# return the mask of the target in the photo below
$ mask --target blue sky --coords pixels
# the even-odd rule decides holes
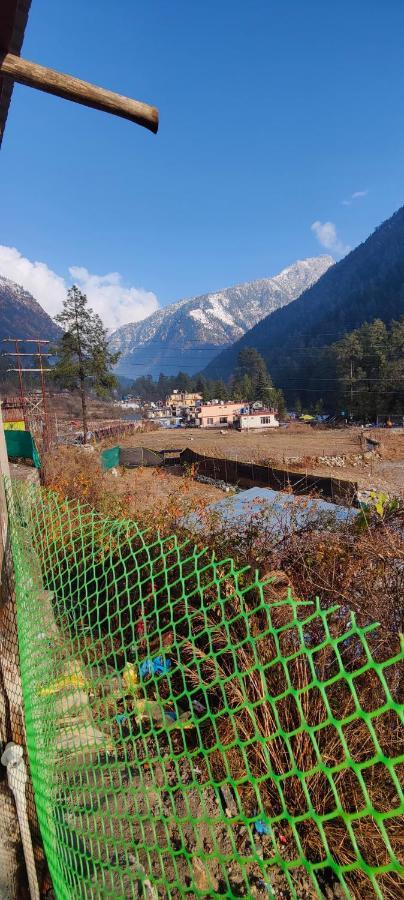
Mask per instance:
[[[1,231],[0,271],[26,284],[50,312],[56,311],[66,286],[74,277],[87,291],[92,302],[111,326],[141,317],[159,305],[242,281],[271,275],[296,259],[330,251],[336,258],[354,246],[403,203],[404,119],[403,115],[404,69],[402,58],[404,3],[400,0],[334,0],[143,0],[86,0],[33,0],[23,51],[23,56],[159,106],[161,127],[157,136],[125,121],[16,85],[0,157]]]

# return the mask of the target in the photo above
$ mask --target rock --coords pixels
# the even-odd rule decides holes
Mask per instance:
[[[238,812],[238,808],[232,793],[228,785],[223,784],[220,790],[225,804],[225,812],[226,816],[230,818],[237,816]]]
[[[193,857],[192,861],[193,869],[193,878],[195,886],[199,891],[208,891],[210,892],[218,890],[218,882],[215,876],[210,871],[206,863],[202,862],[198,857]]]

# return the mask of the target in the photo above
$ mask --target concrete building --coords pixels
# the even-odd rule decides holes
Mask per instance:
[[[166,405],[171,410],[171,414],[182,419],[184,423],[195,424],[197,411],[202,401],[202,395],[194,392],[182,392],[175,390],[166,400]]]
[[[166,405],[171,406],[194,407],[202,402],[202,395],[198,393],[192,392],[183,392],[176,390],[166,399]]]
[[[220,428],[231,427],[239,417],[244,407],[242,402],[235,403],[229,402],[214,403],[201,404],[197,412],[196,424],[201,427],[207,428],[212,427]]]
[[[235,425],[240,431],[253,430],[265,430],[269,428],[274,428],[279,427],[279,422],[277,418],[277,411],[273,409],[265,410],[265,408],[251,412],[242,412],[237,418]]]

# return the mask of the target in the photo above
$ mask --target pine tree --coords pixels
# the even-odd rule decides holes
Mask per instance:
[[[233,387],[236,397],[248,401],[259,400],[269,406],[273,405],[274,389],[272,381],[263,358],[259,352],[254,348],[245,348],[239,353],[238,362],[238,367],[235,374],[233,382]]]
[[[212,390],[214,398],[225,402],[228,398],[228,391],[226,386],[223,380],[218,380],[213,382]]]
[[[83,442],[87,443],[88,429],[86,384],[91,380],[91,385],[99,397],[107,395],[117,383],[110,369],[118,360],[120,353],[112,353],[109,349],[106,331],[99,316],[89,307],[86,295],[74,284],[68,291],[62,311],[56,318],[65,330],[57,348],[58,361],[53,371],[53,377],[66,387],[79,391],[81,401],[83,429]]]
[[[273,405],[273,401],[274,389],[268,372],[263,370],[259,370],[255,388],[255,395],[256,399],[264,403],[264,405],[269,406]]]

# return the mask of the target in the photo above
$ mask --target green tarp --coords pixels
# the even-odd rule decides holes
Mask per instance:
[[[115,447],[105,450],[101,454],[101,464],[103,469],[106,470],[119,466],[120,462],[120,447],[116,445]]]
[[[11,458],[27,458],[32,460],[36,468],[40,468],[40,458],[33,437],[29,431],[21,431],[5,430],[5,435],[8,457]]]

